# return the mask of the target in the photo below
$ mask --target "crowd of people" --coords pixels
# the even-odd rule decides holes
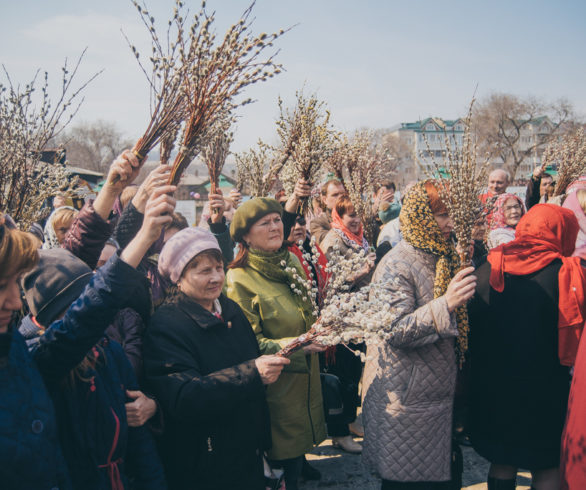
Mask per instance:
[[[489,462],[488,489],[514,489],[518,469],[530,470],[533,489],[586,489],[586,341],[580,339],[586,316],[586,179],[571,184],[563,202],[551,203],[552,177],[538,168],[527,186],[526,201],[506,191],[511,179],[504,170],[493,170],[480,200],[487,205],[486,219],[477,223],[474,244],[455,244],[451,217],[434,180],[411,183],[399,195],[393,181],[380,182],[371,197],[374,223],[362,223],[341,181],[331,178],[317,188],[300,179],[291,195],[243,199],[239,192],[210,194],[205,217],[196,228],[175,212],[174,186],[167,185],[170,168],[161,164],[138,186],[133,185],[141,164],[130,150],[116,158],[97,197],[78,211],[57,196],[49,219],[25,232],[5,214],[0,223],[0,483],[2,489],[298,489],[302,480],[320,479],[320,471],[308,463],[305,455],[329,436],[339,450],[362,454],[363,463],[381,479],[381,489],[461,489],[463,463],[459,444],[469,444]],[[286,358],[278,353],[293,340],[307,333],[320,315],[315,306],[328,286],[328,262],[358,255],[364,256],[364,268],[346,280],[350,293],[375,282],[383,286],[371,291],[398,312],[386,342],[329,346],[314,341]],[[473,266],[462,266],[457,250],[474,245]],[[309,282],[317,302],[299,290],[300,277]],[[378,230],[373,244],[365,240],[365,226]],[[304,199],[312,201],[308,214],[297,214]],[[362,404],[363,426],[355,420]]]

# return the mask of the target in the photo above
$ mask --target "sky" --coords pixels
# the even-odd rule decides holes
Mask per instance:
[[[540,97],[551,101],[566,97],[583,117],[586,113],[586,64],[583,59],[586,46],[586,1],[500,0],[484,1],[372,0],[256,0],[253,33],[268,32],[295,26],[276,43],[280,49],[277,59],[286,70],[271,80],[248,88],[243,95],[257,101],[241,109],[232,150],[238,152],[253,146],[259,138],[274,144],[279,95],[288,104],[293,103],[296,89],[315,94],[329,106],[335,127],[349,132],[359,128],[385,128],[431,116],[451,119],[464,115],[474,92],[481,99],[494,92]],[[150,50],[148,34],[130,0],[0,0],[0,59],[15,84],[30,82],[37,69],[48,71],[51,89],[60,88],[60,68],[67,57],[72,62],[88,47],[78,75],[79,83],[101,69],[105,71],[84,90],[85,100],[74,122],[112,121],[128,138],[135,139],[146,129],[149,113],[147,82],[122,35],[121,29],[143,54]],[[250,0],[207,0],[208,11],[216,10],[216,28],[219,38],[240,16]],[[173,0],[148,0],[149,11],[159,23],[171,16]],[[199,1],[185,0],[194,13],[199,7]]]

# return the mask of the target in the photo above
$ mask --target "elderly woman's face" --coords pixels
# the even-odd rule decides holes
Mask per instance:
[[[515,227],[521,219],[522,215],[522,206],[517,200],[513,198],[509,198],[504,203],[503,207],[505,222],[507,226]]]
[[[274,252],[281,248],[283,241],[283,224],[279,213],[270,213],[257,221],[253,224],[247,234],[242,237],[248,245],[251,248],[266,252]]]
[[[223,286],[225,276],[223,263],[208,255],[203,255],[197,263],[185,271],[177,284],[180,290],[205,308],[211,311],[213,306],[213,302],[220,296]]]

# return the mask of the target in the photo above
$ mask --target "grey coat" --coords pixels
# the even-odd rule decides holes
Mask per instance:
[[[382,281],[388,292],[387,300],[400,310],[400,318],[394,323],[391,338],[387,342],[369,346],[363,380],[363,415],[365,430],[363,461],[383,479],[397,481],[445,481],[450,479],[452,412],[457,370],[453,340],[458,333],[454,315],[449,313],[445,296],[433,299],[436,257],[402,241],[380,261],[373,278],[373,282]],[[405,297],[397,297],[396,291],[404,293]]]

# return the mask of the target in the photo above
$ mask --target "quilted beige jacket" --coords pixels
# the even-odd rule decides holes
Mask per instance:
[[[457,369],[454,348],[454,342],[457,331],[455,316],[450,314],[444,297],[433,299],[436,257],[413,247],[402,240],[378,265],[373,278],[374,282],[382,281],[386,286],[385,300],[394,304],[400,311],[400,318],[394,323],[390,340],[368,347],[363,383],[363,416],[365,431],[363,461],[383,479],[397,481],[445,481],[450,479],[452,412]],[[397,289],[406,295],[400,299],[395,293]],[[391,285],[390,280],[397,280],[395,286]]]

